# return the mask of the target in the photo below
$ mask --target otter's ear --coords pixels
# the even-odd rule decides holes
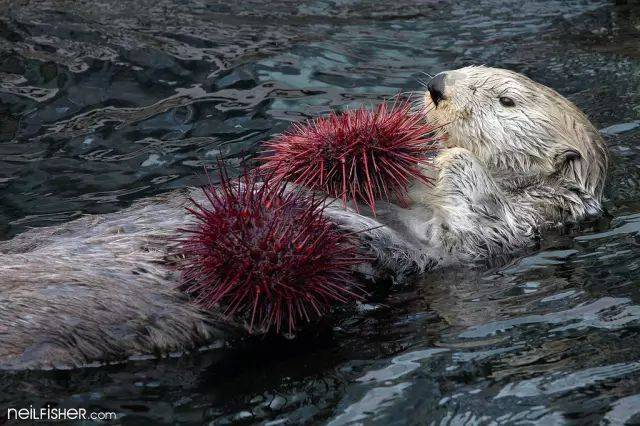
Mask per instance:
[[[559,170],[570,164],[571,162],[581,160],[582,156],[577,150],[568,148],[562,151],[556,155],[555,160],[555,170]]]

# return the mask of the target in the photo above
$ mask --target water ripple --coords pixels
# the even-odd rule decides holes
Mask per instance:
[[[532,315],[514,318],[507,320],[494,322],[472,327],[458,335],[462,338],[479,338],[491,336],[518,326],[543,323],[552,324],[561,324],[571,322],[568,325],[551,329],[549,333],[591,327],[613,330],[621,328],[640,318],[640,305],[628,305],[632,302],[626,298],[620,298],[604,297],[590,303],[585,303],[564,311],[553,312],[543,315]]]
[[[640,370],[640,363],[623,363],[591,368],[570,373],[556,373],[552,375],[509,384],[502,389],[496,396],[496,399],[508,397],[526,398],[565,392],[593,385],[593,384],[610,379],[617,379],[623,377]]]

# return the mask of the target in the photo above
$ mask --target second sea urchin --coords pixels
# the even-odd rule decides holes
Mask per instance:
[[[250,332],[266,333],[270,331],[293,333],[301,322],[308,322],[325,314],[334,305],[361,299],[366,292],[354,281],[352,268],[362,261],[352,237],[342,232],[322,214],[324,200],[306,194],[298,190],[287,190],[285,185],[274,183],[268,179],[264,183],[258,180],[255,173],[246,173],[237,179],[231,179],[221,170],[221,184],[216,187],[210,185],[204,189],[204,201],[195,201],[188,209],[195,219],[195,225],[183,231],[187,234],[182,240],[182,274],[185,291],[195,297],[195,302],[205,309],[218,310],[223,314],[245,322]]]

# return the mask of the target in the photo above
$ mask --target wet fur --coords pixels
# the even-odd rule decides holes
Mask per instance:
[[[328,211],[345,227],[358,230],[384,225],[366,233],[370,248],[384,266],[398,273],[402,271],[420,271],[438,266],[503,258],[532,245],[542,229],[571,221],[579,221],[586,217],[599,215],[608,162],[604,141],[585,115],[574,105],[555,91],[512,71],[485,67],[467,67],[445,73],[445,98],[436,107],[426,92],[421,109],[429,111],[427,116],[446,139],[446,147],[435,160],[437,171],[435,187],[430,188],[417,183],[409,192],[414,203],[410,212],[392,205],[381,209],[375,220],[352,213]],[[515,106],[506,108],[498,99],[503,96],[513,98]]]
[[[2,369],[57,368],[80,366],[95,361],[118,361],[139,354],[161,354],[192,349],[233,335],[231,326],[199,311],[177,288],[178,274],[172,267],[171,253],[173,244],[169,239],[175,236],[176,229],[191,221],[185,210],[186,195],[183,191],[145,200],[117,213],[82,218],[60,226],[31,230],[0,244],[0,365]]]
[[[448,134],[448,147],[436,158],[436,182],[433,188],[416,184],[410,191],[414,204],[409,211],[388,203],[379,203],[375,218],[363,209],[358,213],[329,200],[325,213],[345,229],[361,231],[362,247],[377,259],[365,273],[401,280],[409,274],[445,265],[507,256],[532,244],[541,228],[569,220],[576,221],[599,212],[608,158],[601,137],[585,117],[575,106],[555,92],[511,71],[480,67],[471,67],[448,72],[446,99],[435,108],[426,97],[424,108],[430,110],[428,117]],[[98,361],[115,361],[141,354],[160,354],[191,349],[218,340],[223,341],[235,335],[231,324],[197,310],[177,288],[172,235],[190,220],[184,208],[188,196],[201,197],[198,190],[185,190],[137,202],[129,208],[113,214],[86,217],[60,226],[32,230],[0,244],[0,369],[75,367]],[[498,97],[507,94],[515,99],[517,108],[507,110],[498,103]]]

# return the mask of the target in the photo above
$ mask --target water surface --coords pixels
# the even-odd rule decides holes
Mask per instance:
[[[613,158],[604,219],[546,235],[540,251],[488,271],[452,270],[430,274],[339,323],[333,331],[291,342],[271,342],[229,357],[215,351],[162,360],[142,360],[115,366],[43,373],[2,373],[0,407],[50,404],[119,412],[121,424],[303,424],[616,424],[640,422],[640,61],[640,20],[638,7],[605,1],[366,1],[362,0],[250,1],[145,0],[134,2],[97,0],[0,1],[0,238],[8,238],[28,228],[61,223],[84,214],[116,211],[143,197],[202,182],[199,171],[222,154],[234,169],[250,163],[262,140],[307,117],[350,106],[370,105],[397,92],[419,90],[426,74],[471,64],[483,64],[514,69],[556,89],[579,105],[605,134]]]

